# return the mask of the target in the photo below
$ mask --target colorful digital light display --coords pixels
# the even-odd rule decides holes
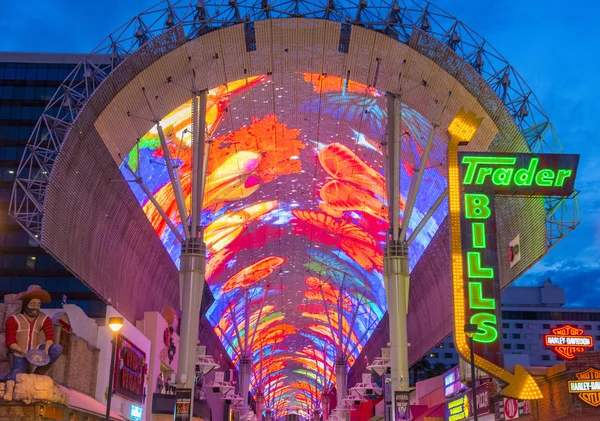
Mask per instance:
[[[385,137],[387,115],[385,94],[373,88],[337,77],[306,73],[253,77],[212,89],[208,92],[206,123],[210,145],[202,219],[207,252],[206,279],[216,301],[206,314],[229,355],[238,363],[240,351],[248,339],[254,365],[252,387],[262,384],[267,402],[275,396],[280,408],[323,389],[335,383],[334,364],[336,347],[342,347],[352,365],[386,311],[382,252],[388,227],[388,215],[381,144]],[[141,177],[179,231],[183,231],[156,127],[151,128],[126,158],[120,168],[127,179],[132,171]],[[187,207],[191,204],[191,103],[185,103],[163,118],[161,123],[180,178]],[[416,111],[403,105],[402,134],[401,208],[408,193],[411,178],[423,152],[432,125]],[[436,136],[407,235],[411,233],[447,186],[441,163],[447,140]],[[131,188],[175,264],[179,265],[180,243],[140,187],[132,182]],[[409,251],[412,270],[437,231],[447,212],[443,204],[412,243]],[[245,324],[246,306],[251,310],[249,324]],[[344,337],[338,339],[338,326]]]
[[[535,381],[521,366],[516,365],[514,375],[502,369],[502,353],[500,329],[498,263],[495,234],[494,207],[495,195],[512,195],[543,196],[548,195],[569,196],[573,191],[579,155],[494,154],[458,152],[458,146],[469,142],[476,131],[466,126],[477,127],[477,120],[474,115],[461,110],[450,126],[451,139],[448,149],[448,169],[449,205],[451,224],[451,245],[453,277],[455,343],[460,355],[468,361],[471,355],[464,330],[465,323],[477,324],[479,329],[472,339],[478,344],[474,354],[475,366],[508,384],[503,392],[505,396],[522,399],[540,399],[542,395]]]
[[[576,328],[569,325],[565,325],[551,329],[551,334],[544,335],[544,343],[546,347],[551,349],[558,355],[568,360],[573,360],[577,356],[575,355],[583,352],[587,349],[594,347],[593,337],[585,335],[583,329]]]

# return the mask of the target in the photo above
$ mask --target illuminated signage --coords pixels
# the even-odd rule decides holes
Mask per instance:
[[[451,228],[451,251],[454,306],[454,336],[456,348],[463,359],[468,360],[472,357],[464,329],[465,323],[477,324],[479,331],[473,337],[476,346],[473,358],[477,367],[508,384],[503,390],[504,396],[521,399],[539,399],[543,397],[537,384],[521,365],[516,365],[513,374],[502,368],[503,350],[501,344],[501,315],[499,303],[500,292],[494,203],[496,195],[547,196],[567,196],[572,195],[579,155],[555,155],[458,152],[458,145],[468,144],[480,122],[473,113],[465,113],[462,109],[454,120],[468,121],[472,130],[452,130],[448,129],[451,136],[448,148],[448,193]]]
[[[584,335],[584,330],[567,325],[551,329],[551,334],[544,335],[544,342],[545,346],[552,349],[555,353],[563,358],[570,360],[573,360],[577,354],[584,352],[586,348],[594,348],[593,337]]]
[[[461,381],[460,372],[460,366],[457,365],[446,373],[444,377],[444,396],[447,397],[452,396],[463,390],[468,387]]]
[[[500,290],[496,238],[495,207],[495,195],[550,195],[569,196],[573,191],[576,171],[579,155],[546,154],[542,155],[518,154],[459,153],[459,160],[463,194],[461,230],[462,234],[463,258],[466,263],[465,272],[469,322],[479,326],[479,333],[474,336],[474,341],[479,343],[477,351],[486,355],[487,359],[498,365],[502,365],[502,352],[499,322],[501,317],[499,304]]]
[[[467,393],[461,397],[453,400],[448,401],[447,406],[447,414],[446,419],[449,421],[456,421],[466,419],[469,417],[470,411],[469,398]]]
[[[460,161],[464,169],[463,186],[473,189],[485,190],[497,195],[569,196],[573,191],[579,155],[553,154],[516,154],[464,153]]]
[[[581,400],[590,405],[596,407],[600,406],[600,371],[592,367],[582,372],[576,373],[577,380],[571,381],[568,382],[568,392],[574,394],[578,394],[578,396]]]
[[[490,391],[491,383],[485,383],[477,387],[476,392],[476,398],[473,399],[471,390],[469,390],[460,397],[448,401],[446,407],[446,415],[445,419],[449,421],[458,421],[472,417],[474,412],[473,407],[473,403],[474,403],[479,416],[487,414],[492,412],[492,407],[490,399]]]
[[[142,403],[144,396],[144,386],[147,369],[147,365],[145,361],[145,353],[138,348],[130,341],[121,335],[119,335],[117,341],[117,347],[114,380],[114,389],[115,393],[131,400]]]
[[[174,417],[175,421],[192,421],[192,416],[193,396],[192,389],[184,388],[178,388],[176,392],[176,397],[175,412]]]
[[[135,421],[141,421],[142,419],[143,408],[141,406],[135,405],[131,405],[130,410],[129,418],[130,418]]]

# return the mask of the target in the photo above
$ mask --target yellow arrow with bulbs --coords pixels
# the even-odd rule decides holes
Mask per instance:
[[[458,144],[467,144],[471,140],[480,124],[482,119],[477,119],[473,113],[466,113],[462,108],[448,128],[451,138],[449,143],[447,155],[448,171],[448,194],[451,229],[451,249],[452,271],[454,306],[454,335],[456,348],[459,353],[466,361],[470,361],[471,353],[464,330],[466,316],[465,294],[463,264],[463,253],[461,241],[461,194],[458,155]],[[513,374],[480,356],[475,354],[474,358],[475,366],[507,384],[503,391],[503,395],[512,398],[526,400],[542,399],[543,396],[535,380],[522,366],[516,365]]]

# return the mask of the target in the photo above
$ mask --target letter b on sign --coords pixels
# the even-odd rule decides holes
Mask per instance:
[[[465,215],[467,219],[487,219],[491,216],[490,201],[489,196],[482,194],[468,193],[464,195],[465,205]]]

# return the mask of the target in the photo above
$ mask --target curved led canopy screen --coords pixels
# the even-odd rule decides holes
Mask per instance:
[[[388,223],[383,157],[380,144],[386,140],[387,100],[382,92],[350,80],[318,74],[298,73],[291,75],[251,77],[208,91],[206,122],[210,145],[202,219],[208,255],[205,277],[216,300],[206,315],[235,363],[246,350],[254,364],[252,387],[259,385],[269,400],[276,396],[276,407],[284,407],[292,401],[301,404],[319,396],[319,391],[335,382],[334,363],[337,349],[343,349],[351,366],[386,311],[382,254]],[[182,229],[156,126],[144,135],[120,167],[126,179],[138,173],[178,228]],[[191,100],[163,118],[162,123],[172,157],[177,164],[188,209],[191,189]],[[401,208],[407,195],[410,182],[432,127],[418,112],[403,105],[402,119]],[[446,187],[442,164],[447,140],[436,137],[408,231],[409,236]],[[139,186],[131,182],[133,192],[175,263],[179,263],[180,243]],[[410,245],[411,270],[430,242],[447,212],[443,204]]]

